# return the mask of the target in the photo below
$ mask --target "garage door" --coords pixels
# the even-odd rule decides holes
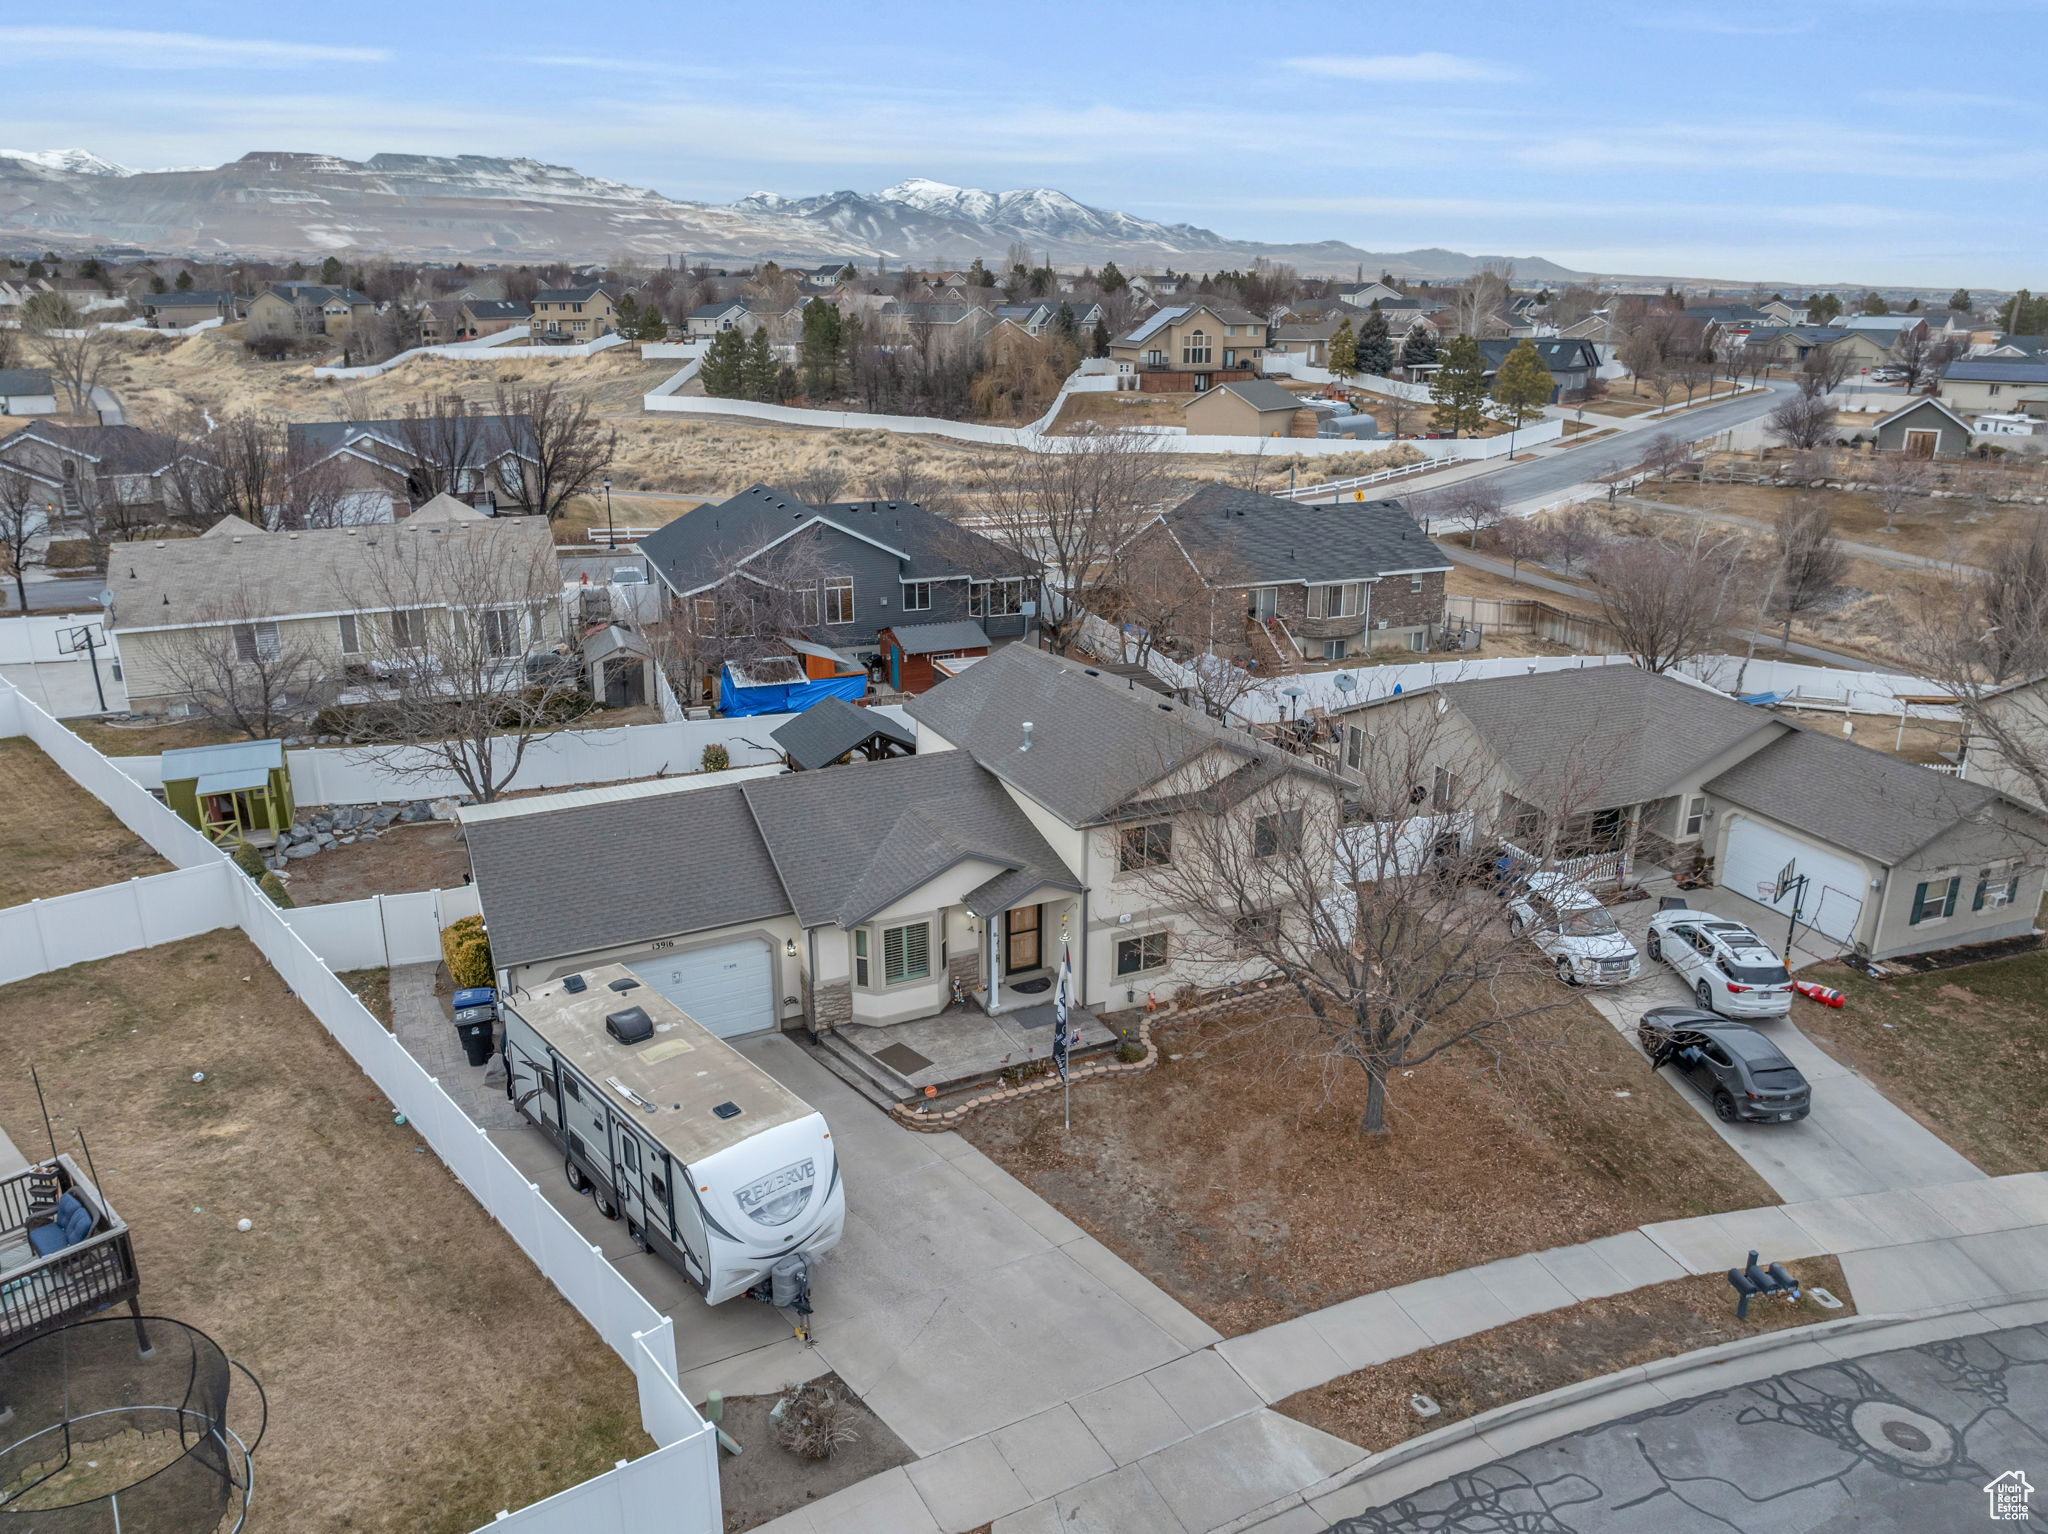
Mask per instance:
[[[772,960],[768,947],[758,940],[746,940],[630,963],[627,967],[717,1036],[728,1037],[770,1030],[777,1025]]]
[[[1845,944],[1853,942],[1862,907],[1865,876],[1861,865],[1805,840],[1743,818],[1731,827],[1718,881],[1728,889],[1790,915],[1797,898],[1800,920],[1820,933]],[[1803,891],[1789,891],[1781,901],[1771,899],[1771,888],[1788,862],[1809,881]]]

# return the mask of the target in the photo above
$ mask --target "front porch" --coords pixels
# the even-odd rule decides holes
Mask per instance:
[[[974,1003],[950,1005],[935,1015],[887,1025],[847,1023],[822,1035],[821,1044],[829,1056],[858,1072],[866,1085],[886,1093],[892,1101],[903,1102],[924,1096],[927,1087],[941,1093],[988,1083],[1006,1071],[1051,1059],[1055,1026],[1054,1005],[1049,1001],[990,1014]],[[1069,1013],[1074,1058],[1115,1046],[1118,1036],[1090,1009],[1074,1004]]]

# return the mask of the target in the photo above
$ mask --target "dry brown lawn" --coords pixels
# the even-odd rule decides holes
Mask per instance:
[[[89,745],[109,757],[158,755],[167,750],[228,743],[245,738],[240,732],[203,719],[186,721],[151,721],[137,725],[80,719],[68,722],[68,727]]]
[[[171,866],[28,740],[15,738],[0,740],[0,777],[7,785],[6,813],[0,816],[0,906],[9,906],[169,871]]]
[[[461,1534],[652,1448],[638,1424],[635,1384],[629,1372],[408,1128],[395,1126],[387,1103],[238,931],[224,931],[15,983],[0,990],[0,1121],[19,1131],[39,1122],[26,1065],[38,1064],[61,1142],[85,1130],[110,1200],[132,1226],[145,1310],[196,1325],[259,1375],[269,1396],[270,1428],[259,1454],[251,1530],[319,1534]]]
[[[1650,498],[1706,507],[1769,524],[1797,497],[1824,503],[1833,514],[1836,533],[1843,540],[1927,558],[1968,564],[1981,562],[2001,540],[2027,527],[2043,514],[2038,506],[1995,503],[1988,515],[1977,517],[1970,500],[1921,498],[1898,516],[1892,531],[1885,531],[1885,513],[1868,495],[1840,490],[1813,491],[1774,486],[1662,483],[1645,488]]]
[[[309,858],[289,861],[287,886],[295,904],[328,903],[461,886],[470,869],[466,848],[452,823],[426,822],[387,826],[379,837],[330,848]]]
[[[1825,1256],[1789,1265],[1805,1288],[1822,1287],[1844,1303],[1841,1309],[1826,1309],[1806,1294],[1797,1303],[1753,1299],[1747,1320],[1736,1320],[1734,1294],[1721,1275],[1692,1276],[1548,1312],[1346,1375],[1281,1400],[1274,1409],[1374,1452],[1480,1413],[1583,1381],[1755,1334],[1790,1329],[1856,1313],[1837,1260]],[[1409,1405],[1412,1394],[1427,1395],[1442,1407],[1440,1414],[1424,1419]]]
[[[1453,1052],[1392,1081],[1390,1134],[1367,1138],[1358,1131],[1366,1078],[1353,1067],[1324,1080],[1315,1068],[1288,1065],[1284,1034],[1211,1019],[1160,1029],[1162,1064],[1145,1076],[1076,1090],[1072,1133],[1063,1133],[1056,1093],[982,1110],[962,1127],[967,1138],[1226,1335],[1241,1334],[1354,1296],[1524,1252],[1580,1242],[1650,1221],[1777,1202],[1771,1191],[1677,1095],[1659,1090],[1640,1057],[1589,1005],[1560,991],[1561,1005],[1543,1021],[1560,1039],[1505,1075],[1489,1071],[1476,1051]]]
[[[1134,426],[1185,426],[1185,405],[1196,396],[1191,393],[1178,396],[1152,396],[1111,392],[1072,395],[1064,403],[1050,430],[1057,434],[1068,434],[1078,428],[1126,428]]]

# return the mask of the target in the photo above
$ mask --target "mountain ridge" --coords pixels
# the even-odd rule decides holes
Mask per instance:
[[[1016,243],[1055,263],[1222,268],[1277,261],[1317,276],[1389,272],[1402,277],[1462,277],[1499,258],[1442,249],[1377,253],[1337,240],[1288,243],[1236,239],[1187,223],[1168,224],[1085,203],[1044,186],[993,192],[912,176],[874,194],[845,189],[797,198],[761,191],[725,205],[685,200],[526,157],[381,153],[362,161],[305,151],[255,151],[220,166],[134,171],[86,150],[0,151],[0,240],[134,245],[171,254],[292,258],[362,250],[429,260],[505,261],[700,258],[717,261],[862,259],[946,263],[1001,260]],[[1541,258],[1512,258],[1521,275],[1560,282],[1584,275]]]

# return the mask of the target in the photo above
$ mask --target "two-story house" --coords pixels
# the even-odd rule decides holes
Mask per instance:
[[[870,666],[881,660],[880,634],[886,628],[970,620],[990,642],[1004,643],[1035,634],[1040,593],[1039,567],[1013,550],[910,502],[860,501],[815,505],[766,485],[757,485],[719,504],[707,504],[653,532],[639,546],[650,570],[667,593],[669,610],[686,621],[701,613],[707,621],[754,606],[792,630],[783,636],[825,646],[847,661]]]
[[[1155,311],[1125,335],[1111,340],[1110,356],[1120,372],[1136,375],[1146,391],[1202,393],[1217,383],[1259,375],[1268,335],[1266,323],[1253,313],[1233,306],[1205,304],[1172,305]]]
[[[601,961],[620,962],[722,1036],[801,1028],[900,1101],[929,1084],[1015,1063],[1032,1026],[1049,1021],[1053,987],[1066,960],[1082,1043],[1110,1042],[1096,1014],[1247,979],[1248,963],[1205,942],[1152,876],[1176,857],[1176,834],[1221,816],[1277,846],[1302,835],[1300,784],[1329,780],[1269,743],[1101,671],[1013,645],[909,703],[917,754],[774,777],[752,768],[700,787],[685,779],[464,812],[465,837],[503,985],[529,986]],[[976,1038],[997,1040],[983,1067],[973,1061]],[[621,878],[627,865],[657,871],[647,878]]]
[[[138,302],[153,329],[183,329],[211,320],[233,321],[238,314],[238,303],[234,294],[223,290],[193,290],[144,295]]]
[[[1185,649],[1255,659],[1264,667],[1293,670],[1303,662],[1338,662],[1384,648],[1427,650],[1442,623],[1447,559],[1398,500],[1312,504],[1286,500],[1218,483],[1204,487],[1139,530],[1125,561],[1185,569],[1212,594],[1212,610],[1182,609],[1187,632],[1162,637]]]
[[[0,439],[0,475],[15,476],[30,483],[60,518],[88,521],[95,525],[112,520],[134,525],[162,519],[166,512],[169,481],[180,460],[194,456],[194,450],[182,447],[177,440],[136,426],[69,426],[38,420]]]
[[[275,283],[248,301],[244,313],[246,338],[251,341],[270,340],[297,342],[318,335],[340,337],[375,313],[375,303],[366,295],[352,289],[299,281]]]
[[[399,520],[442,492],[491,513],[523,513],[537,508],[538,462],[531,422],[525,416],[464,416],[290,423],[287,428],[287,472],[295,479],[317,475],[329,497],[348,502],[346,520],[357,523]]]
[[[616,296],[602,284],[587,284],[568,288],[538,290],[531,306],[531,336],[536,343],[571,344],[587,342],[615,332]]]
[[[400,645],[429,646],[437,626],[461,620],[482,622],[508,667],[560,641],[559,587],[549,530],[540,519],[491,519],[447,500],[398,525],[267,532],[229,516],[199,537],[114,544],[107,576],[131,706],[138,714],[190,712],[200,688],[226,685],[222,667],[292,664],[294,686],[315,689],[322,701],[347,700],[350,689],[375,688],[375,662]],[[412,577],[445,569],[449,582],[489,580],[491,590],[423,590]],[[415,543],[447,544],[462,539],[475,556],[426,559],[410,552]],[[392,592],[404,592],[404,606],[393,606]]]

